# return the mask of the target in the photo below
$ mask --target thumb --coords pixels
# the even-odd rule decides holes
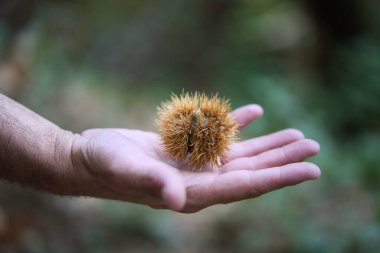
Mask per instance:
[[[186,192],[184,183],[182,177],[177,169],[168,165],[161,163],[160,166],[163,173],[160,173],[161,177],[160,180],[162,183],[161,196],[167,206],[171,209],[175,211],[179,211],[185,206],[186,200]]]

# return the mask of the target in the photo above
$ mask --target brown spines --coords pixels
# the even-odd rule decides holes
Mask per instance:
[[[209,98],[204,94],[196,93],[193,94],[185,93],[178,96],[173,94],[170,101],[162,103],[158,110],[158,118],[157,122],[163,145],[166,152],[175,160],[184,160],[188,159],[189,165],[194,167],[199,168],[208,163],[221,166],[221,159],[235,139],[237,129],[237,125],[230,115],[230,105],[228,101],[215,95]]]

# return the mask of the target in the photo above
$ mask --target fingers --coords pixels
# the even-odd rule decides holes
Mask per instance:
[[[231,111],[231,116],[235,119],[238,125],[239,130],[240,129],[244,127],[263,114],[263,110],[261,106],[254,104],[249,104],[251,105],[246,105],[236,109],[232,112]]]
[[[287,129],[280,131],[271,134],[256,138],[236,143],[233,144],[230,150],[227,155],[227,160],[232,160],[241,157],[253,156],[268,150],[274,149],[296,141],[305,138],[302,132],[296,129]]]
[[[320,148],[318,143],[312,140],[304,139],[284,146],[279,148],[273,149],[262,153],[256,156],[239,158],[231,161],[223,166],[220,171],[225,172],[237,170],[256,170],[278,166],[280,166],[291,163],[300,162],[311,156],[315,155],[319,152]]]
[[[321,173],[319,168],[315,164],[303,162],[299,163],[290,164],[280,167],[271,168],[266,170],[262,170],[251,172],[250,177],[250,181],[252,192],[254,196],[258,196],[268,192],[288,186],[294,185],[309,180],[314,180],[319,178]]]
[[[228,203],[245,199],[256,197],[268,192],[288,186],[297,184],[309,180],[313,180],[319,178],[320,174],[320,169],[314,164],[302,162],[304,163],[299,163],[289,164],[281,167],[277,167],[264,170],[255,171],[243,170],[230,172],[217,176],[213,182],[213,185],[207,188],[209,192],[207,194],[208,198],[202,200],[204,205],[211,205],[221,203]]]

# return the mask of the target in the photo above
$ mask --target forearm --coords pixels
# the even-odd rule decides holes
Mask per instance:
[[[70,183],[74,177],[70,156],[71,144],[73,137],[72,133],[61,129],[57,126],[18,103],[0,94],[0,178],[12,182],[61,195],[70,194],[71,189],[74,185],[70,186]]]

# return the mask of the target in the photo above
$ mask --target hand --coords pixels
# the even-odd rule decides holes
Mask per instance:
[[[227,203],[257,197],[265,193],[309,180],[316,179],[320,176],[320,170],[316,165],[302,161],[308,157],[315,155],[319,152],[319,145],[314,141],[305,139],[300,131],[293,129],[284,130],[268,135],[239,142],[233,144],[224,161],[224,165],[220,168],[206,168],[202,171],[192,171],[183,168],[184,164],[173,161],[166,155],[161,146],[159,136],[155,133],[124,129],[92,129],[84,132],[74,140],[72,148],[72,160],[79,182],[84,190],[78,194],[84,195],[126,201],[148,205],[154,208],[168,208],[185,213],[196,212],[209,206],[222,203]],[[241,128],[247,125],[257,118],[262,115],[262,108],[256,105],[247,105],[232,112],[232,116],[236,119]]]

